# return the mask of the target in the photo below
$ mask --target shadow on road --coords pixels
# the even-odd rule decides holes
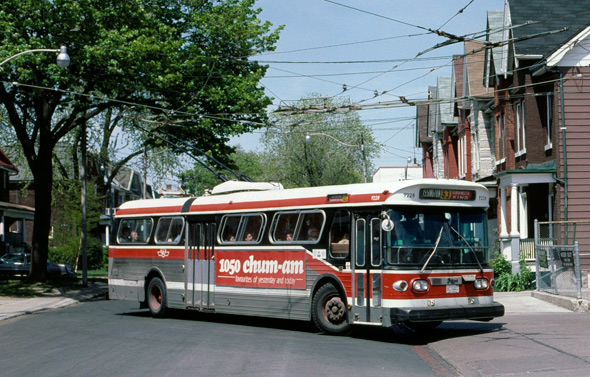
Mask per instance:
[[[457,321],[459,322],[445,322],[435,329],[423,332],[416,332],[402,325],[395,325],[391,327],[359,326],[354,326],[348,336],[353,338],[390,343],[412,345],[426,345],[430,343],[452,338],[464,337],[500,331],[505,324],[498,322]],[[170,320],[185,320],[207,322],[221,324],[266,328],[288,331],[293,331],[318,334],[320,336],[325,336],[311,322],[306,321],[282,319],[209,313],[187,310],[173,310],[169,309],[166,318]],[[131,312],[117,313],[121,315],[144,318],[152,318],[148,309],[139,309]]]
[[[422,332],[417,332],[408,328],[403,325],[395,325],[389,328],[378,327],[360,326],[354,327],[351,336],[362,339],[382,342],[420,346],[427,345],[430,343],[452,338],[466,337],[493,332],[501,331],[504,323],[491,323],[468,321],[461,321],[459,322],[446,322],[434,329]]]

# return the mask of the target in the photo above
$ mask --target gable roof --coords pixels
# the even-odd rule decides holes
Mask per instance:
[[[554,31],[567,28],[566,31],[538,37],[518,42],[513,45],[516,56],[522,58],[528,56],[539,58],[537,56],[547,57],[556,50],[590,24],[590,0],[579,0],[575,1],[567,0],[507,0],[510,14],[511,26],[521,25],[531,21],[537,21],[521,27],[512,28],[512,35],[516,38],[521,38],[544,32]]]
[[[451,77],[439,76],[437,79],[437,83],[439,103],[440,122],[446,126],[458,123],[458,119],[454,115],[454,102],[453,100],[455,96],[454,93],[455,93]]]
[[[486,29],[488,32],[486,37],[486,41],[492,44],[502,42],[503,37],[504,10],[489,10],[487,13],[487,25]],[[496,47],[486,51],[486,57],[484,71],[488,76],[486,81],[484,78],[484,85],[489,86],[493,86],[489,77],[494,75],[496,73],[500,73],[502,54],[502,47]]]
[[[469,97],[490,98],[494,98],[493,88],[487,89],[484,87],[482,79],[485,74],[485,60],[486,50],[483,48],[484,44],[476,41],[464,41],[465,53],[465,68],[463,96]]]
[[[10,160],[6,155],[2,149],[0,149],[0,169],[9,171],[9,173],[15,174],[19,171],[18,169]]]

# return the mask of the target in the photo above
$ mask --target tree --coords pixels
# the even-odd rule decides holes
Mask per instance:
[[[223,158],[231,153],[231,148],[225,145],[228,138],[257,127],[265,121],[263,111],[270,101],[258,83],[267,68],[248,60],[249,56],[274,49],[280,28],[272,32],[270,23],[261,23],[257,17],[260,11],[253,8],[254,0],[149,0],[105,1],[77,0],[31,1],[5,0],[0,3],[0,57],[7,58],[29,49],[67,47],[72,63],[66,71],[55,66],[55,57],[45,53],[23,55],[3,66],[0,75],[4,83],[0,88],[0,100],[9,123],[18,138],[35,181],[35,223],[33,234],[31,279],[45,280],[51,214],[53,167],[52,155],[56,144],[73,130],[89,125],[109,109],[116,109],[121,116],[149,122],[152,128],[172,133]],[[146,145],[158,145],[157,139],[146,137]]]
[[[370,158],[379,153],[380,146],[375,142],[371,130],[363,125],[356,111],[338,112],[328,110],[316,111],[310,109],[330,109],[349,104],[348,100],[321,97],[313,94],[310,98],[300,100],[292,107],[298,110],[285,114],[277,114],[270,119],[274,127],[270,127],[262,138],[265,154],[265,165],[269,180],[280,182],[286,187],[301,187],[364,182],[364,160],[362,150],[363,143],[367,162],[367,175],[370,176],[371,167]]]
[[[198,163],[194,168],[184,173],[182,177],[183,185],[191,195],[201,195],[222,182],[220,180],[216,174],[222,174],[226,176],[230,179],[238,179],[220,166],[213,165],[216,175]],[[248,151],[244,151],[241,147],[237,147],[235,152],[230,156],[231,162],[232,170],[255,181],[266,181],[266,170],[264,164],[263,156],[256,152]]]

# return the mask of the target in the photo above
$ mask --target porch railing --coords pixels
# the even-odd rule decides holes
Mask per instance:
[[[520,257],[524,257],[525,261],[530,262],[534,262],[536,258],[535,247],[535,242],[534,238],[520,239]],[[554,238],[547,238],[545,239],[540,239],[539,241],[540,245],[549,246],[554,245]]]

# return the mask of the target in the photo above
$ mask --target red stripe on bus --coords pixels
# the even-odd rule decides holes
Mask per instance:
[[[109,248],[109,258],[122,259],[163,259],[184,260],[184,248],[180,249],[175,249],[162,247],[158,249],[152,248],[146,249],[117,247],[119,248]]]

